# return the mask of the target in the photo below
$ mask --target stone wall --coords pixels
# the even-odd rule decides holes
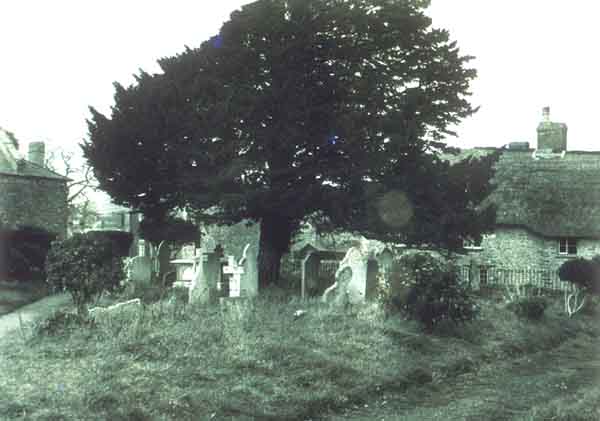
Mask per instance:
[[[31,177],[0,174],[0,222],[5,226],[12,228],[19,226],[36,226],[57,234],[61,237],[65,237],[67,233],[67,220],[68,214],[66,181],[39,177]]]
[[[536,235],[522,228],[498,228],[493,235],[483,239],[480,250],[473,250],[466,256],[459,259],[459,264],[468,265],[472,259],[475,264],[500,268],[519,269],[549,270],[553,271],[558,269],[565,261],[577,257],[591,258],[596,255],[600,255],[600,241],[589,239],[577,239],[577,256],[558,255],[558,238],[548,238]]]

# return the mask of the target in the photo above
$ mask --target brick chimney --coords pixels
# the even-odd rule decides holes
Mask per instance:
[[[561,152],[567,150],[567,125],[563,123],[558,123],[550,121],[550,107],[544,107],[542,111],[543,117],[537,128],[537,149],[550,152]]]
[[[30,142],[28,150],[28,161],[40,166],[45,166],[44,159],[45,161],[45,146],[44,142]]]

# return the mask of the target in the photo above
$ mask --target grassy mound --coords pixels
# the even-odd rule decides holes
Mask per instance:
[[[227,305],[211,307],[191,306],[167,295],[162,300],[146,304],[134,312],[108,317],[74,330],[71,319],[68,328],[48,336],[31,328],[25,343],[20,334],[4,338],[0,346],[0,391],[0,419],[173,420],[224,419],[305,420],[363,405],[383,393],[404,392],[442,384],[448,380],[475,373],[483,366],[550,349],[579,335],[600,335],[599,328],[586,316],[570,319],[561,314],[560,301],[548,308],[541,320],[533,322],[521,319],[503,305],[485,301],[480,303],[482,310],[480,319],[459,327],[450,324],[438,326],[432,335],[423,335],[417,324],[398,318],[386,318],[377,305],[364,305],[345,311],[313,301],[304,302],[294,299],[230,300]],[[121,297],[105,298],[101,305],[108,305]],[[299,308],[307,312],[300,317],[294,314]]]

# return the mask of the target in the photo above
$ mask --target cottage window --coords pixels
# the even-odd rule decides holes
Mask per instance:
[[[559,239],[559,249],[558,251],[560,255],[576,255],[577,253],[577,244],[576,239],[572,238],[563,238]]]
[[[479,279],[480,285],[484,285],[488,283],[488,269],[485,267],[481,267],[479,276],[480,275]]]

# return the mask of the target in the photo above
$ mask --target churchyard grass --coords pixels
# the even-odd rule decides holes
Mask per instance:
[[[422,402],[423,396],[434,396],[472,376],[501,367],[563,347],[573,350],[571,359],[576,358],[576,349],[598,342],[600,328],[592,315],[583,315],[569,319],[563,314],[560,299],[549,308],[541,321],[521,320],[502,305],[489,299],[480,299],[482,311],[480,319],[457,327],[450,324],[438,326],[433,334],[424,335],[416,324],[398,317],[385,317],[375,304],[343,309],[325,305],[316,300],[259,298],[252,301],[232,301],[228,306],[187,306],[167,295],[161,300],[110,318],[100,318],[95,326],[74,326],[54,335],[35,334],[34,326],[24,327],[25,337],[20,333],[7,335],[0,345],[0,419],[23,420],[218,420],[241,419],[281,420],[352,419],[380,419],[389,414],[381,402],[390,407],[393,400],[402,398],[402,408],[413,416],[405,419],[429,419],[431,402]],[[577,419],[576,414],[595,414],[599,409],[600,385],[576,388],[571,387],[521,410],[522,420]],[[99,305],[125,300],[128,296],[102,300]],[[467,413],[446,417],[442,419],[468,419]],[[293,314],[300,309],[307,311],[299,317]],[[489,392],[490,385],[479,387]],[[472,399],[477,400],[476,387]],[[495,411],[502,411],[502,402]]]

